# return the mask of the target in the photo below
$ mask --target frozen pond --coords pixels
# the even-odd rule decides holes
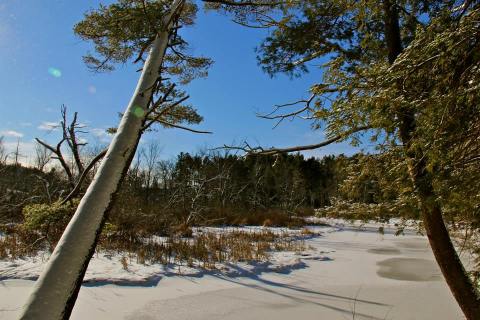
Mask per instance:
[[[231,320],[260,319],[324,319],[328,320],[345,319],[398,319],[447,320],[462,319],[462,315],[435,263],[425,237],[412,234],[397,237],[390,233],[381,234],[369,231],[360,231],[350,228],[339,229],[323,227],[314,227],[315,231],[323,231],[322,235],[310,238],[305,243],[313,249],[293,260],[277,260],[276,264],[228,264],[229,273],[215,272],[203,272],[180,274],[159,273],[154,281],[141,284],[125,282],[120,285],[103,282],[93,282],[83,286],[71,319],[179,319],[227,319]],[[0,282],[0,319],[14,319],[27,296],[34,281],[25,280],[5,280]]]

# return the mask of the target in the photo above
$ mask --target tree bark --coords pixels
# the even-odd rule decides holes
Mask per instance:
[[[102,226],[117,190],[135,152],[141,133],[153,85],[159,76],[159,72],[168,43],[173,16],[178,15],[185,0],[175,0],[169,13],[164,20],[165,29],[160,32],[153,43],[135,91],[121,121],[116,134],[94,179],[87,190],[70,222],[51,256],[47,265],[37,281],[32,293],[19,319],[53,320],[68,319],[74,306],[85,273],[89,262],[94,252]]]
[[[433,179],[427,168],[427,160],[426,156],[421,148],[412,144],[415,139],[414,133],[416,129],[414,110],[405,109],[397,115],[400,122],[399,131],[405,154],[410,177],[414,186],[419,203],[423,221],[432,251],[443,275],[452,293],[467,319],[472,320],[480,320],[480,297],[478,291],[466,272],[454,247],[443,219],[442,211],[433,188]],[[399,54],[403,51],[400,32],[398,15],[394,1],[384,0],[383,4],[385,13],[385,33],[387,45],[389,62],[393,63]]]

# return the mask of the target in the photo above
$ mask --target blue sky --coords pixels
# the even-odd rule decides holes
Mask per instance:
[[[102,1],[94,0],[73,1],[69,0],[3,0],[0,4],[0,111],[0,136],[4,136],[7,147],[11,149],[20,138],[22,154],[28,155],[33,150],[33,138],[38,137],[53,143],[56,139],[56,132],[48,129],[48,125],[58,121],[60,106],[64,103],[71,112],[78,110],[80,121],[87,125],[92,134],[84,137],[92,145],[107,143],[109,138],[103,134],[105,128],[115,126],[118,122],[118,113],[124,110],[136,85],[138,65],[120,65],[114,72],[99,74],[90,72],[82,62],[82,56],[91,48],[90,44],[82,41],[74,35],[72,29],[75,23],[81,20],[84,12],[97,6]],[[254,49],[265,35],[265,30],[249,29],[236,25],[227,17],[200,9],[196,25],[182,30],[182,34],[190,43],[194,54],[208,56],[215,61],[207,78],[195,80],[185,88],[191,96],[190,103],[196,106],[205,120],[197,128],[213,131],[214,135],[198,135],[176,129],[161,129],[144,137],[142,143],[155,140],[162,146],[164,158],[170,158],[181,152],[195,152],[203,148],[209,148],[248,141],[253,145],[272,146],[286,146],[319,142],[323,139],[322,131],[310,131],[309,123],[299,120],[285,122],[276,129],[271,129],[275,123],[255,117],[256,112],[269,112],[274,104],[284,103],[307,97],[310,85],[320,80],[320,70],[315,70],[299,79],[290,79],[286,76],[280,75],[272,79],[261,70],[256,61]],[[319,156],[332,153],[352,153],[353,149],[347,144],[339,144],[305,154]],[[61,74],[52,75],[49,70],[59,70]]]

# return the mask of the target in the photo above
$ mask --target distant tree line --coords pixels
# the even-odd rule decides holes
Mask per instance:
[[[158,147],[153,144],[141,151],[136,162],[130,170],[122,187],[114,210],[116,218],[123,219],[130,217],[127,224],[132,224],[143,214],[150,218],[164,219],[166,223],[173,221],[188,225],[195,224],[230,224],[265,223],[253,216],[263,216],[268,211],[289,217],[308,214],[313,215],[313,209],[331,204],[332,198],[336,195],[339,176],[339,164],[345,157],[328,156],[321,159],[310,158],[306,159],[301,155],[282,155],[273,157],[253,156],[245,158],[229,154],[212,153],[192,155],[188,153],[180,153],[174,161],[156,160]],[[267,217],[270,221],[276,217]]]
[[[344,167],[349,158],[342,156],[327,156],[321,159],[311,158],[306,159],[303,155],[252,156],[244,157],[226,152],[213,151],[196,154],[182,153],[172,160],[161,159],[161,147],[155,143],[150,143],[139,150],[122,184],[109,219],[124,230],[145,229],[154,229],[159,232],[167,230],[173,225],[216,224],[264,224],[284,224],[277,216],[290,218],[300,215],[313,214],[313,209],[332,205],[332,201],[338,194],[338,187],[345,173]],[[51,152],[45,156],[43,150],[56,149],[54,144],[50,145],[40,140],[32,167],[5,161],[0,162],[0,214],[2,223],[16,223],[24,221],[24,206],[66,204],[81,196],[94,174],[101,160],[99,148],[87,151],[86,147],[68,143],[61,147],[63,152]],[[89,170],[85,171],[97,156],[98,160]],[[77,193],[70,198],[73,189]]]

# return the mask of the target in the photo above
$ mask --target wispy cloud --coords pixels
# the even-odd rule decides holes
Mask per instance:
[[[94,136],[99,137],[103,137],[108,135],[105,129],[99,128],[92,128],[90,131]]]
[[[93,128],[89,130],[92,135],[97,138],[98,141],[104,143],[109,143],[112,139],[112,135],[107,133],[106,130],[107,129],[99,128]]]
[[[57,122],[52,122],[44,121],[37,127],[39,130],[52,131],[57,129],[59,125],[59,123]]]
[[[22,133],[18,132],[14,130],[7,130],[0,132],[0,136],[12,137],[17,138],[21,138],[25,135]]]
[[[88,140],[84,138],[79,138],[78,137],[77,142],[82,144],[87,143],[88,143]]]

